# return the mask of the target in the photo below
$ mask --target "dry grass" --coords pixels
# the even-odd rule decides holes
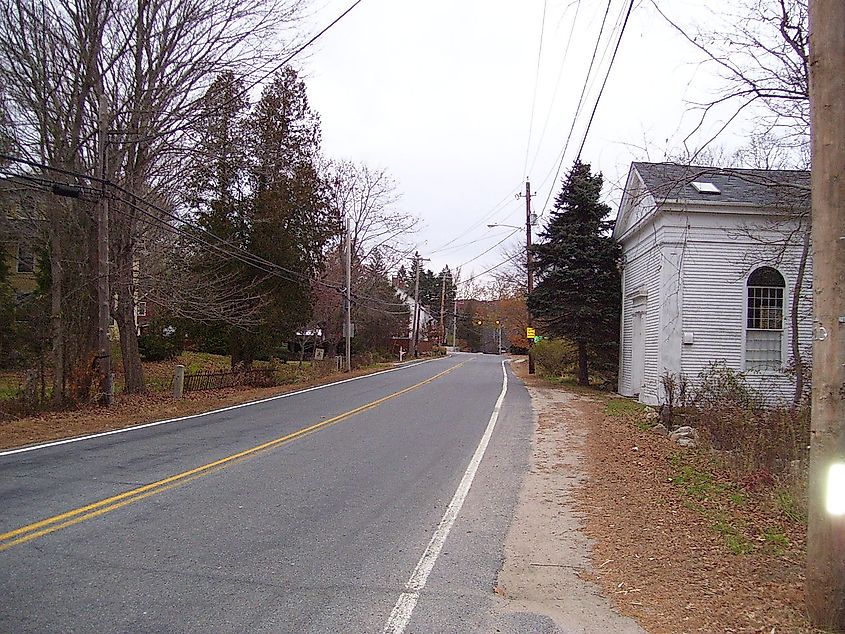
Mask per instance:
[[[588,477],[577,493],[578,509],[587,516],[586,532],[595,542],[591,555],[594,570],[590,575],[623,613],[637,619],[650,633],[713,632],[814,633],[804,613],[804,567],[806,530],[800,481],[774,478],[737,478],[718,456],[707,449],[686,450],[643,427],[641,408],[595,390],[589,403],[582,405],[582,423],[586,431],[585,458]],[[565,389],[541,379],[525,377],[528,381],[552,389]]]

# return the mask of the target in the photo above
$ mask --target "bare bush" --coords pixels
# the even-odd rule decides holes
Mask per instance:
[[[665,374],[660,378],[667,396],[662,411],[669,412],[667,428],[679,423],[694,426],[698,431],[701,443],[719,452],[730,467],[746,475],[768,479],[777,476],[789,478],[799,474],[806,463],[809,438],[810,409],[808,403],[799,407],[771,406],[766,404],[760,393],[748,384],[745,374],[729,368],[723,363],[717,362],[710,365],[701,372],[694,383],[683,375]]]

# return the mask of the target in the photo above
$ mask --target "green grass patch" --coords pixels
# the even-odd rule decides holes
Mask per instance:
[[[763,537],[768,551],[769,551],[776,556],[782,556],[786,551],[790,545],[790,541],[785,533],[779,529],[769,529],[763,533]]]
[[[743,555],[750,554],[754,549],[754,545],[731,523],[723,516],[717,516],[718,518],[713,525],[713,529],[723,537],[727,548],[735,555]]]
[[[727,495],[732,504],[736,506],[745,506],[748,500],[747,496],[743,493],[739,491],[729,491]]]
[[[753,544],[747,540],[744,536],[736,534],[732,534],[728,535],[725,535],[725,542],[729,550],[736,555],[746,555],[751,553],[754,549]]]
[[[806,523],[806,513],[799,501],[791,490],[787,489],[779,489],[774,492],[774,499],[777,507],[789,521],[799,524]]]
[[[12,399],[17,398],[20,394],[22,384],[24,380],[24,376],[22,372],[10,372],[12,371],[0,374],[0,399]]]
[[[202,371],[218,371],[231,369],[231,357],[227,356],[201,352],[185,351],[179,355],[178,360],[181,364],[185,365],[186,373],[190,374]]]
[[[606,407],[606,414],[614,416],[622,416],[628,414],[635,414],[644,411],[648,407],[632,399],[620,398],[612,398],[608,400]]]
[[[694,465],[686,464],[678,468],[675,475],[671,479],[672,483],[683,488],[686,495],[699,500],[703,500],[713,497],[715,493],[719,492],[719,486],[715,484],[712,475],[706,472],[698,470]]]

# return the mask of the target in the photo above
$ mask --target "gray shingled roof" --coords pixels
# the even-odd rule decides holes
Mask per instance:
[[[749,203],[765,207],[788,207],[809,208],[810,172],[801,170],[770,170],[722,168],[692,166],[669,163],[634,162],[633,166],[641,176],[646,187],[659,204],[662,200],[680,200],[692,202],[702,201],[717,202],[726,204]],[[720,190],[719,194],[698,192],[692,182],[710,182]]]

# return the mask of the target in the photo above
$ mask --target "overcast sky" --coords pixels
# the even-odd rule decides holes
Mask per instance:
[[[546,211],[546,198],[560,189],[560,179],[553,179],[573,119],[607,2],[599,0],[493,0],[366,0],[318,41],[299,65],[305,76],[312,105],[322,116],[323,150],[331,158],[363,161],[373,167],[388,169],[397,182],[403,209],[421,218],[421,231],[412,239],[433,270],[463,265],[463,278],[501,262],[501,246],[480,255],[512,232],[508,229],[488,229],[487,223],[524,224],[524,201],[513,198],[530,176],[536,212]],[[621,186],[632,160],[658,160],[684,152],[683,140],[696,125],[690,102],[706,100],[723,85],[712,68],[701,64],[702,56],[660,17],[648,0],[637,1],[581,157],[605,175],[605,200],[615,207]],[[574,160],[612,51],[607,36],[615,37],[628,0],[613,0],[592,79],[563,162],[562,176]],[[662,0],[661,7],[684,26],[719,24],[730,2],[695,0]],[[321,0],[308,24],[315,30],[341,13],[352,0]],[[731,148],[741,143],[742,123],[738,123],[719,142]],[[718,115],[689,145],[695,150],[720,121]],[[545,26],[537,73],[544,4]],[[522,231],[509,238],[514,244],[525,239]]]

